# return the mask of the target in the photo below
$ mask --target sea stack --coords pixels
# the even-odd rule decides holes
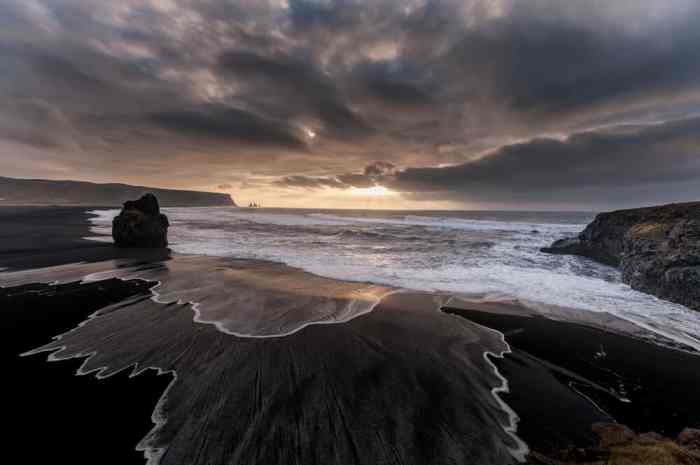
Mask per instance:
[[[601,213],[576,238],[564,239],[557,241],[541,251],[551,253],[581,255],[619,268],[622,272],[622,280],[633,288],[700,311],[700,202],[692,202]]]
[[[167,247],[167,231],[169,224],[167,216],[160,213],[158,200],[153,194],[149,193],[134,201],[126,201],[119,215],[113,219],[112,228],[112,235],[115,245],[119,247],[162,248]]]

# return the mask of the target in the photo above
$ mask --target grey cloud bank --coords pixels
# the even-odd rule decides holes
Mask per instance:
[[[398,171],[390,164],[385,167],[382,161],[367,166],[362,174],[349,173],[326,177],[288,176],[279,181],[279,185],[312,189],[327,187],[346,188],[363,188],[380,185],[411,195],[433,199],[463,200],[469,202],[504,204],[518,198],[524,204],[546,205],[547,200],[571,207],[573,198],[584,206],[601,206],[612,201],[622,204],[654,202],[656,198],[671,201],[678,195],[694,195],[693,184],[700,176],[700,158],[697,151],[700,146],[700,118],[691,118],[647,127],[629,128],[620,132],[589,132],[575,133],[565,139],[539,138],[516,144],[502,146],[494,152],[463,164],[432,168],[406,168]]]
[[[498,1],[402,0],[356,1],[167,1],[9,0],[0,4],[0,75],[0,167],[7,175],[55,176],[57,172],[142,183],[144,175],[166,186],[175,173],[188,172],[193,184],[242,186],[221,176],[223,166],[239,180],[264,168],[269,189],[366,187],[381,184],[413,200],[546,205],[553,192],[566,205],[627,204],[649,189],[640,202],[692,199],[700,195],[696,112],[700,111],[700,5],[690,0],[614,2],[548,0]]]

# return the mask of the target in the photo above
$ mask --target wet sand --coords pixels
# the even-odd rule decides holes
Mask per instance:
[[[568,446],[587,446],[597,442],[590,428],[592,422],[613,420],[626,425],[639,432],[653,431],[673,438],[685,427],[700,427],[700,403],[696,400],[700,389],[700,359],[698,355],[666,347],[620,333],[625,323],[611,326],[616,332],[604,331],[595,325],[558,321],[535,314],[524,316],[513,314],[512,309],[494,304],[489,309],[475,304],[476,310],[449,308],[443,310],[503,332],[513,352],[495,362],[499,370],[509,381],[511,392],[503,398],[521,417],[518,433],[533,449],[542,452],[564,449]]]
[[[700,418],[693,399],[700,390],[698,356],[652,344],[634,337],[642,329],[602,314],[577,323],[546,318],[520,305],[485,303],[440,310],[450,296],[398,291],[365,283],[345,283],[309,275],[303,271],[268,262],[175,255],[161,252],[123,251],[73,237],[90,235],[82,209],[63,209],[40,234],[54,234],[52,248],[22,243],[23,222],[44,210],[1,212],[19,242],[0,255],[0,267],[11,268],[0,275],[0,301],[4,307],[4,329],[12,334],[2,351],[16,376],[10,420],[20,426],[13,443],[30,451],[36,442],[48,445],[32,452],[39,462],[55,460],[82,464],[89,455],[103,463],[143,463],[143,456],[132,449],[137,445],[156,464],[240,463],[435,464],[444,463],[511,464],[525,452],[519,436],[537,451],[557,450],[569,445],[588,445],[595,441],[590,431],[591,422],[619,420],[641,430],[672,433]],[[513,435],[513,409],[520,417],[517,437]],[[95,376],[73,377],[76,368]],[[62,363],[45,363],[42,353]],[[57,281],[57,286],[29,283]],[[506,377],[510,393],[502,393]],[[75,225],[62,232],[63,222]],[[39,215],[29,225],[41,223]]]
[[[36,260],[45,268],[19,266],[0,275],[0,286],[17,310],[13,324],[30,331],[26,320],[42,320],[42,307],[31,299],[24,305],[16,287],[39,281],[59,283],[41,288],[60,310],[79,317],[62,319],[74,324],[92,310],[108,303],[104,297],[115,293],[113,286],[139,286],[134,297],[119,296],[116,303],[36,352],[49,351],[51,360],[70,360],[66,363],[46,364],[37,356],[25,356],[15,361],[43,375],[49,372],[32,362],[69,371],[84,357],[79,373],[97,375],[104,387],[141,372],[162,385],[163,379],[173,379],[154,412],[155,428],[138,446],[153,463],[285,463],[472,463],[499,464],[510,463],[523,452],[522,445],[507,429],[512,429],[512,414],[493,393],[504,385],[483,352],[499,354],[508,349],[499,334],[438,311],[436,296],[421,294],[390,294],[394,290],[361,283],[346,283],[320,278],[282,265],[260,262],[137,252],[127,255],[105,249],[107,260],[83,260],[84,255],[71,256],[75,248],[68,237],[64,253],[51,253],[53,261]],[[112,432],[119,443],[133,437],[113,429],[138,431],[137,424],[105,410],[105,417],[91,428]],[[101,410],[101,403],[114,403],[110,395],[93,404],[75,403],[76,410]],[[61,405],[62,390],[53,392],[44,385],[41,396]],[[61,424],[77,416],[63,413],[41,418]],[[24,266],[47,254],[39,249],[26,256]],[[70,294],[93,295],[93,302],[72,301]],[[82,447],[83,435],[76,429],[71,446]],[[154,297],[142,293],[150,284],[159,281]],[[158,377],[150,367],[169,374]],[[94,434],[87,449],[95,451]],[[64,302],[57,298],[63,291],[69,300]]]
[[[158,376],[152,371],[131,380],[125,373],[103,381],[89,376],[74,376],[83,361],[75,360],[60,364],[49,364],[41,357],[19,357],[20,353],[44,343],[55,335],[71,329],[100,308],[133,295],[148,293],[147,283],[110,280],[105,282],[83,285],[69,284],[61,286],[36,285],[0,290],[0,332],[0,360],[4,370],[3,383],[3,420],[6,427],[2,438],[7,456],[23,457],[21,462],[41,464],[66,463],[144,464],[143,455],[133,447],[152,428],[151,415],[152,409],[171,380],[171,376]]]
[[[338,463],[461,463],[502,464],[514,462],[510,452],[520,445],[503,429],[511,420],[491,391],[503,383],[483,356],[484,349],[500,354],[506,347],[497,333],[436,311],[433,296],[396,294],[387,298],[371,312],[341,324],[307,326],[294,334],[276,338],[241,338],[225,334],[212,325],[192,323],[192,308],[186,304],[160,304],[148,298],[123,302],[102,310],[98,316],[35,352],[52,351],[51,360],[62,360],[97,352],[80,368],[83,373],[94,372],[102,378],[134,366],[137,372],[149,366],[178,374],[157,410],[158,425],[139,446],[152,459],[160,456],[160,464],[198,463]]]
[[[19,269],[36,268],[83,261],[94,261],[107,260],[119,253],[111,244],[85,240],[84,237],[91,235],[88,221],[89,215],[86,207],[14,207],[1,206],[0,211],[0,268]]]

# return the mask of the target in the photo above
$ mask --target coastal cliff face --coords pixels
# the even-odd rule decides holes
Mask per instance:
[[[623,281],[635,289],[681,304],[700,311],[700,202],[695,202],[601,213],[576,238],[559,240],[541,251],[551,253],[581,255],[620,268]]]
[[[151,188],[147,187],[122,184],[102,184],[74,181],[61,181],[34,179],[23,179],[0,177],[0,205],[111,205],[120,204],[149,192],[154,194],[160,199],[160,205],[166,207],[215,206],[237,206],[229,194],[223,193]]]

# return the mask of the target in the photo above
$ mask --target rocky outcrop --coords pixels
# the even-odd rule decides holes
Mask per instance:
[[[637,289],[700,311],[700,202],[694,202],[601,213],[575,238],[559,240],[541,251],[551,253],[580,255],[621,268],[623,281]]]
[[[574,255],[589,256],[589,250],[583,242],[577,237],[573,238],[565,238],[557,240],[549,247],[545,247],[541,249],[542,252],[565,255]]]
[[[623,425],[610,423],[596,423],[591,427],[600,440],[598,446],[589,448],[573,448],[556,453],[542,454],[534,451],[529,455],[526,465],[639,465],[700,465],[700,453],[684,441],[697,439],[694,433],[699,430],[685,429],[676,440],[671,439],[654,432],[643,433],[638,435]]]
[[[167,217],[161,214],[157,198],[152,194],[146,194],[137,200],[125,202],[119,215],[113,219],[112,234],[115,244],[120,247],[131,247],[162,248],[167,247],[167,231],[169,224]]]

